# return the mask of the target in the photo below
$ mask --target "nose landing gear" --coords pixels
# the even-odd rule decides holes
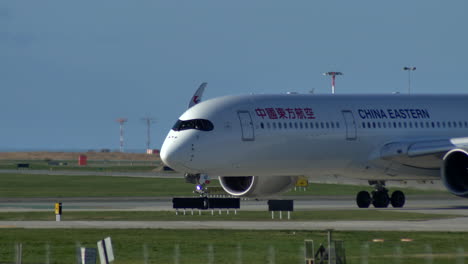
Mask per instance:
[[[370,193],[366,191],[362,191],[357,194],[356,198],[356,202],[359,208],[368,208],[372,204],[376,208],[387,208],[391,204],[395,208],[400,208],[404,206],[405,202],[405,196],[403,192],[398,190],[393,192],[390,198],[388,193],[389,191],[385,186],[385,181],[369,181],[369,185],[370,184],[375,186],[375,190]]]
[[[196,185],[194,192],[199,194],[202,196],[207,196],[207,192],[206,185],[210,183],[210,178],[208,175],[204,174],[188,174],[188,173],[184,175],[184,177],[187,183],[197,184]]]

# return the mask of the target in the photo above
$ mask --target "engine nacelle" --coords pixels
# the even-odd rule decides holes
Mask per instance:
[[[446,187],[452,194],[463,197],[468,198],[468,152],[462,149],[455,149],[450,151],[444,156],[441,171],[441,177],[443,182]]]
[[[219,181],[223,189],[228,193],[233,196],[240,197],[269,197],[277,195],[289,190],[293,188],[297,181],[298,177],[294,176],[228,176],[220,176]]]

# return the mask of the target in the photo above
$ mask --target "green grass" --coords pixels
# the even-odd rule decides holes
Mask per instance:
[[[175,263],[175,258],[180,263],[207,264],[212,257],[213,263],[240,263],[257,264],[271,263],[273,258],[277,264],[303,263],[303,247],[305,238],[314,240],[316,249],[320,243],[326,244],[326,233],[315,231],[282,231],[222,230],[159,230],[155,229],[101,230],[81,229],[77,230],[65,229],[2,229],[0,239],[0,263],[14,263],[14,243],[23,243],[23,263],[44,263],[46,256],[46,244],[50,248],[49,259],[51,263],[75,263],[74,255],[76,246],[96,247],[96,241],[111,236],[117,264],[136,264],[144,263],[143,248],[147,248],[148,263]],[[333,232],[333,239],[344,240],[348,264],[355,264],[362,263],[364,257],[368,259],[368,263],[397,263],[404,264],[427,263],[428,257],[432,256],[433,263],[443,264],[461,263],[468,260],[463,253],[459,259],[461,251],[468,249],[467,233],[431,232]],[[401,238],[412,238],[414,242],[401,242]],[[373,243],[372,239],[384,239],[384,243]],[[208,254],[210,247],[213,255]],[[394,253],[400,252],[399,256]]]
[[[161,167],[162,165],[161,161],[88,161],[88,165],[84,166],[79,166],[77,161],[65,160],[54,160],[54,162],[58,162],[67,163],[67,165],[49,165],[47,161],[16,160],[18,161],[0,161],[0,169],[17,169],[17,163],[29,163],[29,169],[36,170],[61,171],[95,171],[102,172],[100,171],[109,172],[148,172],[152,171]]]
[[[350,195],[354,196],[360,191],[365,190],[370,192],[375,189],[370,185],[364,186],[355,185],[335,184],[327,184],[311,183],[304,191],[298,188],[296,191],[292,190],[286,193],[285,195],[290,196],[299,196],[310,195],[325,196],[329,195],[340,196],[346,196]],[[424,190],[411,188],[389,187],[390,193],[395,190],[403,190],[406,195],[445,195],[449,193],[447,191],[433,190]]]
[[[218,210],[214,210],[214,215],[211,215],[211,210],[203,211],[199,216],[199,211],[195,210],[193,216],[190,209],[186,211],[186,216],[181,209],[178,216],[174,211],[71,211],[67,211],[65,206],[62,218],[65,221],[85,220],[104,221],[202,221],[216,221],[220,220],[239,221],[279,221],[279,213],[275,213],[275,220],[271,220],[271,213],[267,211],[238,211],[236,216],[232,210],[228,216],[225,209],[220,215]],[[384,210],[341,210],[337,211],[327,210],[314,210],[312,211],[295,211],[291,213],[291,221],[337,221],[341,220],[358,221],[372,220],[381,221],[399,220],[402,221],[419,221],[433,219],[442,219],[456,217],[452,215],[427,214],[407,212],[400,212]],[[51,207],[50,212],[0,212],[0,221],[21,221],[32,220],[55,221],[55,215]],[[287,213],[283,211],[283,220],[287,220]]]
[[[38,175],[6,174],[0,174],[0,197],[121,197],[152,196],[172,196],[191,195],[194,187],[193,185],[185,183],[184,179],[180,178],[175,179],[159,178],[116,177],[100,176],[72,176]]]
[[[126,177],[92,176],[71,176],[47,175],[6,174],[0,174],[0,197],[139,197],[182,196],[193,195],[194,185],[186,183],[184,179],[180,178],[148,178]],[[336,185],[338,184],[310,184],[306,191],[289,191],[285,196],[302,196],[306,195],[313,196],[317,195],[348,196],[355,196],[358,191],[365,190],[372,190],[371,186]],[[437,195],[447,195],[447,192],[430,190],[418,190],[406,188],[397,188],[405,191],[405,194],[410,195],[419,194],[424,195],[428,194],[432,196]],[[213,180],[210,186],[218,186],[219,184],[217,180]]]

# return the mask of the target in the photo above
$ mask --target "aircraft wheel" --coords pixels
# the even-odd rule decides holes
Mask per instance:
[[[394,191],[391,196],[391,203],[394,208],[400,208],[404,206],[405,202],[405,196],[403,192],[398,190],[396,191]]]
[[[387,192],[385,191],[376,191],[372,192],[372,204],[373,204],[375,208],[384,208],[388,207],[389,203],[390,203],[390,199]]]
[[[361,191],[357,194],[356,198],[356,202],[359,208],[368,208],[370,205],[372,200],[370,195],[369,192],[365,191]]]

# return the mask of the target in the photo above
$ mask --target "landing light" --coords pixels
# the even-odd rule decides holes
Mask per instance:
[[[203,187],[201,185],[197,185],[196,188],[197,192],[198,191],[202,190]]]

